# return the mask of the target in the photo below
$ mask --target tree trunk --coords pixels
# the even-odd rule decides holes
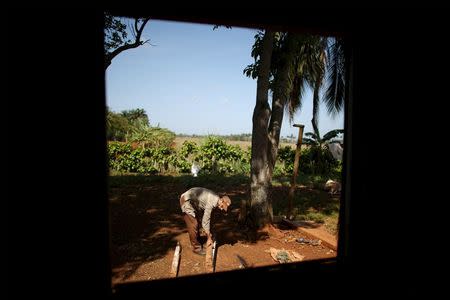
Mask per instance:
[[[273,94],[272,105],[272,112],[269,127],[269,159],[270,179],[272,177],[277,157],[280,135],[285,107],[289,100],[291,93],[296,70],[295,66],[297,35],[289,33],[286,38],[285,44],[283,50],[284,54],[277,73],[276,83]]]
[[[252,144],[251,155],[251,187],[250,220],[249,225],[255,228],[260,228],[267,224],[272,222],[273,214],[269,196],[270,178],[268,155],[268,146],[269,142],[268,135],[268,124],[270,116],[270,108],[268,102],[269,79],[274,33],[266,30],[262,43],[262,51],[258,73],[256,102],[253,115]]]
[[[269,150],[269,170],[270,178],[272,178],[273,172],[275,165],[277,157],[279,144],[280,133],[283,119],[284,109],[284,104],[278,92],[274,91],[273,95],[272,104],[272,112],[270,120],[269,129],[269,142],[268,146]]]

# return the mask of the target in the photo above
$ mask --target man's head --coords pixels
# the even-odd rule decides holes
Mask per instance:
[[[228,208],[231,204],[231,199],[227,196],[225,195],[221,197],[220,198],[218,202],[218,208],[225,212],[227,212]]]

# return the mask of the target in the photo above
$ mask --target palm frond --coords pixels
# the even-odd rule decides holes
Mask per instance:
[[[306,132],[304,135],[308,137],[310,137],[314,139],[317,139],[317,135],[315,133],[311,132]]]
[[[303,138],[302,140],[302,144],[309,145],[317,145],[317,141],[309,138]]]
[[[312,122],[313,128],[316,134],[319,138],[320,140],[320,135],[318,129],[319,106],[320,104],[319,91],[321,86],[322,78],[318,78],[315,83],[314,87],[313,98],[313,117]]]
[[[296,75],[293,82],[293,85],[289,100],[286,106],[286,109],[288,113],[290,121],[293,122],[293,120],[294,116],[297,111],[301,110],[302,106],[302,101],[305,88],[305,81],[300,75]]]
[[[339,134],[343,134],[344,132],[344,130],[342,129],[335,129],[337,130],[332,130],[328,132],[324,135],[322,139],[323,141],[327,141],[338,136]]]
[[[329,48],[328,55],[329,53],[327,68],[327,86],[324,98],[327,108],[328,113],[333,116],[342,111],[344,103],[345,89],[345,70],[344,47],[342,39],[336,39]]]

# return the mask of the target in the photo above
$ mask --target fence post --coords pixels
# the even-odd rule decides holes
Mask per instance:
[[[288,207],[287,218],[290,219],[292,218],[292,204],[294,196],[296,186],[296,182],[298,171],[300,153],[302,142],[303,133],[304,125],[296,124],[292,125],[299,128],[299,132],[295,155],[293,174],[291,181],[291,186],[289,191],[288,200]]]

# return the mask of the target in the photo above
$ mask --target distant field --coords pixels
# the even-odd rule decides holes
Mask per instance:
[[[202,144],[205,138],[195,137],[176,137],[175,139],[176,149],[179,149],[184,142],[184,141],[188,140],[192,142],[194,142],[198,145]],[[237,145],[242,148],[240,149],[246,150],[251,146],[251,142],[249,141],[234,141],[226,140],[226,143],[229,144],[233,145]],[[281,147],[289,146],[294,149],[295,149],[296,145],[293,143],[281,143]]]

